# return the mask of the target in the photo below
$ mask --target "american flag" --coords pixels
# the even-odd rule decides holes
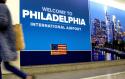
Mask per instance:
[[[66,55],[67,53],[67,48],[66,44],[52,44],[51,47],[51,55]]]

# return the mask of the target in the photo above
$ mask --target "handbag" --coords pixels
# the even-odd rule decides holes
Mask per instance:
[[[22,50],[25,48],[24,38],[23,34],[22,25],[20,24],[15,24],[13,27],[14,32],[15,32],[16,41],[15,45],[16,43],[16,49],[17,51]]]

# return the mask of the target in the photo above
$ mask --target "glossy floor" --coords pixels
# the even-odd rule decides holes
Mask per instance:
[[[120,65],[122,66],[117,66],[104,68],[100,68],[89,70],[84,70],[74,71],[66,72],[54,73],[48,74],[36,75],[36,79],[125,79],[125,65]]]
[[[80,78],[83,79],[124,79],[125,77],[125,72],[119,72],[115,73],[102,75],[92,77],[84,78]]]

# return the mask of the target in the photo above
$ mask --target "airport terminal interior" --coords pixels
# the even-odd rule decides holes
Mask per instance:
[[[18,35],[21,40],[18,44],[22,46],[18,52],[18,58],[16,61],[12,61],[11,64],[23,71],[35,77],[35,79],[125,79],[125,0],[7,0],[7,5],[11,13],[13,25],[21,28],[22,33]],[[7,71],[2,66],[3,79],[21,79],[12,73]]]

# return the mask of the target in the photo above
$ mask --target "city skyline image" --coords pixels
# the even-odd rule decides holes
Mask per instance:
[[[90,14],[91,12],[90,16],[91,22],[90,20],[91,30],[92,47],[93,50],[92,51],[93,60],[99,61],[102,60],[115,60],[125,58],[124,56],[125,48],[125,9],[123,8],[123,4],[125,3],[121,3],[116,0],[90,0]],[[119,53],[119,57],[118,55]]]

